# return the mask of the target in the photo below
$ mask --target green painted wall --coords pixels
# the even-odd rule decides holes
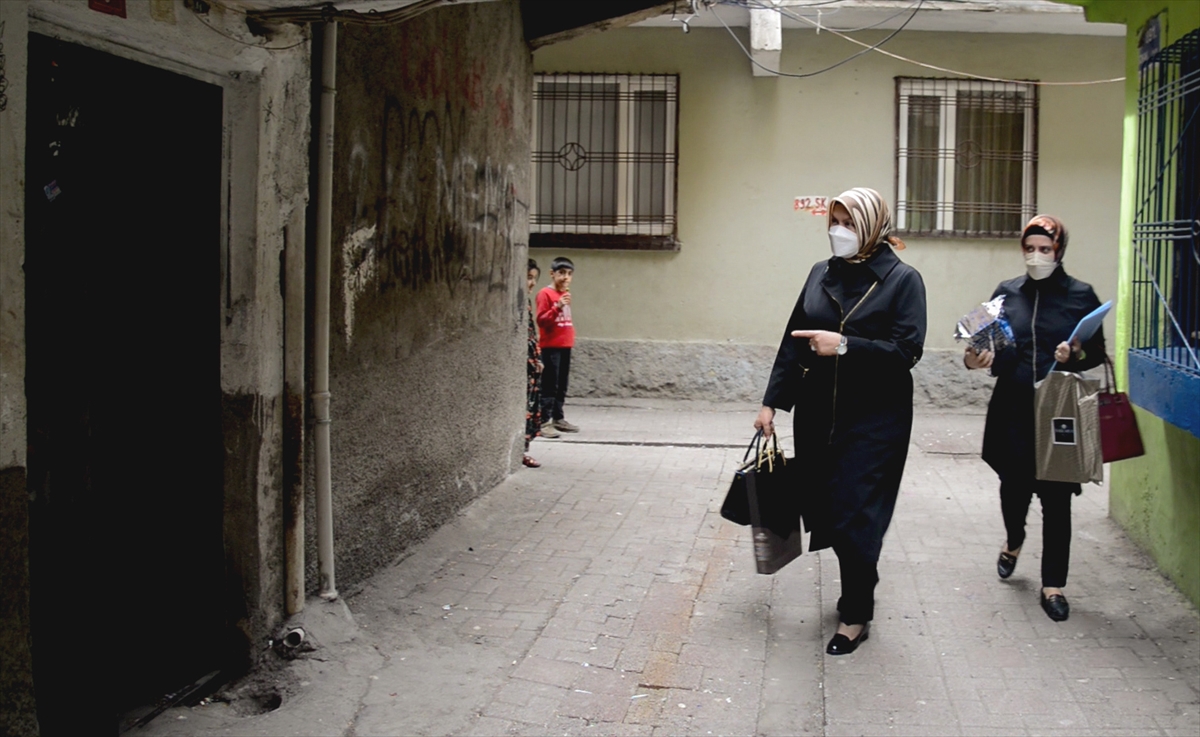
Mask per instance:
[[[1110,476],[1110,515],[1141,545],[1193,603],[1200,607],[1200,439],[1140,409],[1136,414],[1147,452],[1143,457],[1112,464]],[[1117,331],[1117,355],[1120,384],[1126,386],[1126,352],[1129,346],[1133,256],[1131,243],[1136,145],[1136,105],[1138,81],[1138,36],[1147,19],[1164,12],[1165,47],[1200,26],[1200,2],[1193,0],[1076,0],[1072,3],[1085,6],[1089,21],[1125,23],[1127,28],[1124,139],[1124,167],[1122,183]]]

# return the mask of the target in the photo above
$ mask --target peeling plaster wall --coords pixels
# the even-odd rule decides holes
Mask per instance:
[[[333,476],[338,586],[349,585],[390,561],[508,474],[519,459],[523,440],[525,323],[524,264],[527,256],[531,62],[516,0],[438,9],[404,24],[380,28],[342,26],[339,37],[334,169],[332,350]],[[315,586],[315,527],[309,523],[309,583]]]

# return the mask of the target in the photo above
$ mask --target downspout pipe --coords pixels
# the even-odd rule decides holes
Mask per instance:
[[[338,24],[335,20],[323,23],[323,49],[319,127],[315,272],[314,307],[314,359],[312,404],[314,423],[316,501],[320,587],[319,597],[331,601],[337,598],[334,557],[330,435],[330,314],[333,168],[336,56]]]

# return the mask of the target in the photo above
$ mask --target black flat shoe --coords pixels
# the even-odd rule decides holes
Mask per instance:
[[[1040,600],[1041,606],[1051,620],[1058,622],[1065,621],[1069,618],[1070,610],[1068,602],[1064,595],[1060,594],[1053,594],[1048,597],[1042,592],[1040,595]]]
[[[1010,577],[1014,571],[1017,563],[1017,556],[1001,551],[997,563],[997,570],[998,574],[1001,579],[1006,579]]]
[[[867,640],[869,636],[869,623],[866,623],[863,628],[858,637],[853,640],[840,633],[835,635],[830,641],[826,650],[827,654],[835,656],[853,653],[861,643]]]

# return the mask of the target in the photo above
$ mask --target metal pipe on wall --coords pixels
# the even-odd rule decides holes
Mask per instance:
[[[285,603],[288,616],[295,615],[303,610],[305,601],[305,522],[304,455],[305,331],[305,214],[303,208],[298,207],[285,231],[284,274],[284,388],[285,410],[284,441],[284,501]]]
[[[335,578],[331,476],[329,363],[330,359],[330,312],[332,213],[332,191],[337,31],[338,25],[336,21],[323,24],[323,48],[319,129],[317,200],[317,230],[316,237],[314,307],[314,360],[312,405],[315,422],[314,429],[318,548],[320,584],[319,596],[328,601],[338,597]]]

